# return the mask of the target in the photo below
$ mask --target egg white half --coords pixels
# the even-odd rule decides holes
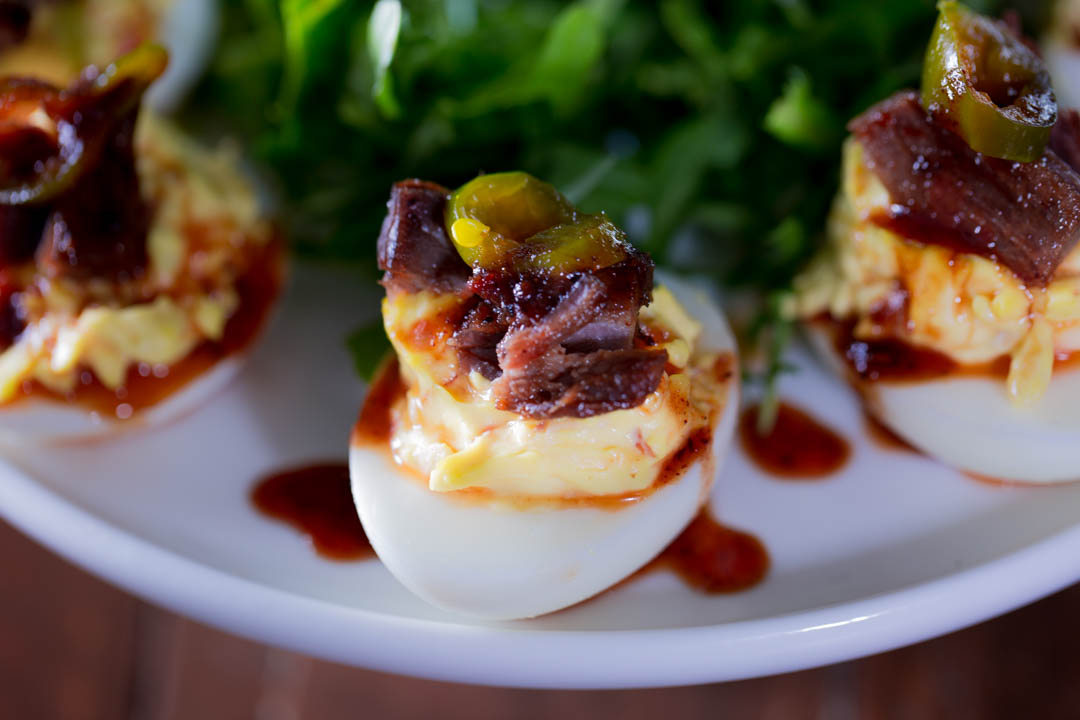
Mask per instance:
[[[429,490],[415,478],[404,476],[384,449],[359,446],[349,448],[353,497],[361,520],[378,557],[403,585],[431,604],[456,612],[492,620],[527,618],[559,610],[588,598],[622,580],[647,563],[684,529],[706,500],[713,479],[709,464],[700,459],[680,477],[635,503],[616,511],[586,506],[545,506],[521,510],[498,504],[464,502]],[[736,352],[735,341],[719,308],[704,293],[666,275],[662,280],[688,312],[702,324],[701,350]],[[729,447],[737,416],[738,382],[732,379],[725,406],[716,422],[711,450],[718,470]]]
[[[214,51],[220,28],[220,9],[218,0],[175,0],[162,18],[158,30],[158,41],[169,50],[170,58],[166,72],[151,86],[146,95],[146,103],[157,112],[168,113],[175,111],[206,69]]]
[[[867,410],[890,429],[920,451],[956,468],[990,478],[1027,483],[1050,483],[1080,480],[1080,370],[1063,370],[1054,374],[1048,391],[1038,404],[1029,408],[1018,408],[1009,401],[1003,378],[962,376],[915,382],[880,382],[860,384]],[[852,375],[826,330],[808,324],[807,334],[817,353],[842,378],[852,380]]]
[[[127,420],[99,415],[78,404],[66,404],[60,399],[33,396],[17,400],[9,405],[0,406],[0,443],[45,444],[94,438],[128,430],[138,429],[162,424],[191,412],[220,393],[236,375],[244,363],[244,354],[238,354],[223,359],[155,405],[137,410]]]

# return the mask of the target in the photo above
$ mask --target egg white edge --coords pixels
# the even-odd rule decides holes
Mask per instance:
[[[128,431],[161,425],[192,412],[204,403],[208,402],[225,388],[242,368],[247,351],[223,359],[154,405],[136,410],[127,420],[99,415],[78,404],[66,404],[60,399],[32,396],[20,399],[7,406],[0,407],[0,444],[31,444],[42,445],[89,440]]]
[[[416,478],[404,477],[385,450],[352,446],[350,456],[353,495],[361,521],[381,561],[399,581],[417,595],[440,608],[492,621],[532,617],[568,607],[607,589],[646,564],[677,536],[707,501],[714,477],[705,477],[703,460],[695,463],[682,476],[633,505],[617,510],[571,507],[518,510],[461,503],[428,490]],[[703,328],[701,346],[704,350],[737,352],[734,338],[719,308],[701,291],[665,274],[661,279]],[[738,373],[731,379],[727,401],[715,425],[711,449],[717,473],[731,444],[739,400]]]
[[[863,403],[868,411],[895,433],[924,453],[958,469],[995,479],[1028,483],[1056,483],[1080,480],[1080,370],[1068,369],[1055,373],[1046,394],[1034,407],[1016,408],[1008,398],[1004,380],[996,377],[961,376],[925,381],[860,383]],[[816,353],[833,372],[845,381],[853,382],[852,374],[825,329],[807,323],[805,333]]]

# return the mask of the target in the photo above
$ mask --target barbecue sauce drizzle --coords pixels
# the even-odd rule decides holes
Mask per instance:
[[[251,494],[252,503],[263,513],[292,525],[309,537],[314,548],[323,557],[335,560],[361,560],[375,556],[354,507],[351,496],[348,465],[344,463],[321,463],[290,469],[270,475],[257,484]]]
[[[785,402],[780,402],[772,428],[766,433],[759,432],[758,421],[760,406],[751,406],[742,413],[739,424],[739,438],[745,454],[762,470],[774,476],[789,480],[811,480],[823,478],[840,470],[850,458],[852,448],[845,439],[800,409]]]
[[[350,492],[349,469],[345,463],[320,463],[274,473],[260,480],[251,493],[252,503],[263,514],[290,524],[305,534],[318,554],[330,560],[360,560],[376,557],[354,509]],[[766,575],[770,562],[765,546],[754,535],[730,528],[716,521],[707,510],[703,510],[674,541],[638,574],[658,569],[668,569],[676,573],[691,587],[708,594],[737,592],[757,585]]]

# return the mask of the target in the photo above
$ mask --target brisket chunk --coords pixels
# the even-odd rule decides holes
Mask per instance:
[[[495,380],[500,374],[497,346],[507,332],[507,324],[501,321],[492,305],[474,295],[470,300],[472,307],[466,313],[461,324],[450,339],[448,344],[457,349],[459,359],[466,372],[477,371],[489,380]]]
[[[378,239],[377,252],[378,265],[384,272],[383,285],[390,291],[416,292],[425,288],[440,292],[459,292],[470,275],[470,269],[460,257],[446,233],[444,213],[449,191],[437,184],[418,180],[406,180],[393,186],[386,216]]]
[[[987,157],[972,151],[961,137],[931,121],[920,104],[917,94],[909,91],[896,94],[853,120],[848,126],[863,147],[868,164],[887,189],[893,203],[888,213],[871,219],[915,241],[948,246],[962,252],[978,254],[1002,263],[1028,284],[1047,285],[1059,265],[1080,238],[1080,176],[1051,149],[1038,162],[1020,163]]]
[[[534,417],[586,417],[618,409],[635,407],[657,388],[667,361],[666,350],[633,350],[633,339],[637,324],[637,306],[633,308],[632,324],[624,327],[627,298],[614,292],[595,276],[583,275],[575,281],[571,288],[551,311],[537,320],[523,319],[513,325],[498,345],[497,353],[502,374],[495,382],[493,389],[498,407]],[[575,338],[578,348],[589,346],[585,351],[568,352],[566,344]],[[605,299],[611,297],[616,310],[611,313]]]
[[[525,368],[505,370],[497,382],[500,391],[499,406],[535,418],[568,416],[582,418],[617,410],[636,407],[659,386],[667,360],[667,351],[638,349],[622,350],[601,350],[580,354],[568,354],[558,346]]]

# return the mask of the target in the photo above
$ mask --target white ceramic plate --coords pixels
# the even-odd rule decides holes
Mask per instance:
[[[162,18],[158,30],[159,40],[170,51],[170,62],[165,72],[148,91],[146,100],[152,108],[163,113],[170,113],[175,111],[202,75],[210,61],[220,31],[221,13],[218,0],[175,0]]]
[[[782,393],[854,440],[854,457],[844,472],[823,482],[785,483],[759,473],[736,451],[725,465],[711,501],[723,521],[760,536],[774,560],[766,582],[746,593],[724,596],[699,595],[668,574],[653,573],[573,609],[533,621],[483,624],[431,608],[400,587],[377,561],[337,563],[320,559],[292,528],[261,516],[248,503],[253,480],[271,470],[318,460],[345,460],[349,431],[363,393],[341,342],[344,332],[375,313],[374,293],[346,275],[301,268],[292,293],[248,366],[224,394],[195,413],[161,429],[47,451],[17,451],[0,470],[0,515],[67,558],[149,600],[231,632],[345,663],[437,679],[492,684],[574,688],[672,685],[745,678],[830,663],[911,643],[989,618],[1080,579],[1080,485],[1029,489],[988,487],[913,454],[881,450],[864,438],[863,418],[850,392],[799,351],[791,359],[801,370],[785,379]]]

